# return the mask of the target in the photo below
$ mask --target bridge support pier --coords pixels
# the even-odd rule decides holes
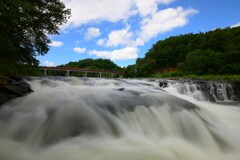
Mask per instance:
[[[102,77],[102,73],[100,71],[99,75],[100,79]]]
[[[47,69],[44,69],[44,76],[47,76]]]
[[[65,74],[65,76],[69,76],[70,75],[69,72],[71,71],[67,70]]]
[[[84,77],[87,77],[87,72],[84,72]]]

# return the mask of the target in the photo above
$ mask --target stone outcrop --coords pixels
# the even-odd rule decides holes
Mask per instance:
[[[240,101],[240,80],[238,81],[234,81],[230,82],[234,85],[232,85],[233,87],[234,95],[236,96],[236,100],[239,101]]]
[[[5,103],[11,100],[12,99],[23,96],[31,92],[32,92],[30,85],[21,78],[19,77],[8,77],[0,76],[0,106]]]

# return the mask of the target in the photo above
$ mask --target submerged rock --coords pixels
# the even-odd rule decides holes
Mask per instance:
[[[5,103],[11,100],[12,99],[23,96],[31,92],[32,92],[30,85],[24,81],[21,77],[8,77],[0,76],[0,106]]]

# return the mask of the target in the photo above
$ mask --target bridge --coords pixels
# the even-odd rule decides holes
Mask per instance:
[[[98,77],[102,77],[102,74],[105,73],[109,74],[109,77],[113,78],[113,75],[119,75],[119,76],[123,74],[123,72],[118,71],[102,70],[95,70],[84,68],[73,68],[57,67],[51,67],[45,66],[41,66],[38,68],[44,70],[44,75],[47,76],[47,71],[50,70],[65,71],[65,76],[69,76],[70,74],[70,72],[81,72],[83,73],[83,77],[87,77],[88,75],[86,74],[91,73],[96,73],[100,76]]]

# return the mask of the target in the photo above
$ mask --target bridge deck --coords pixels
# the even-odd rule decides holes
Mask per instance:
[[[69,72],[70,71],[75,72],[79,71],[80,72],[84,72],[99,73],[109,73],[114,74],[121,75],[124,73],[120,71],[101,70],[93,70],[85,68],[73,68],[57,67],[53,67],[41,66],[38,68],[46,70],[54,70],[65,71]]]

